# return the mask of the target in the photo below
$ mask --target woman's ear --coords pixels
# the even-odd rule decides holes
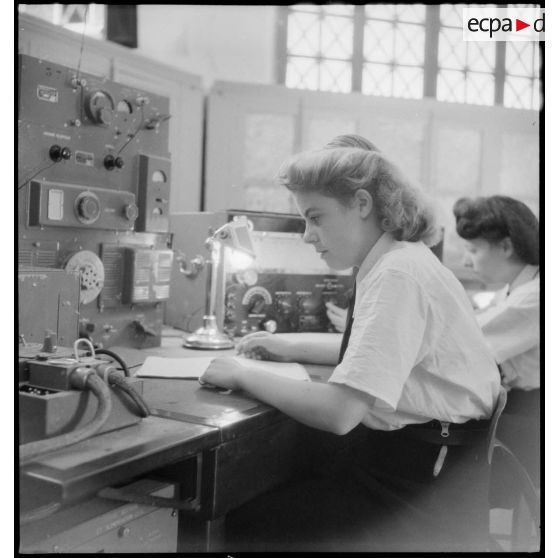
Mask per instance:
[[[506,237],[500,241],[499,244],[501,249],[502,249],[504,256],[508,259],[512,258],[513,257],[515,253],[512,242],[510,237]]]
[[[354,197],[355,203],[359,210],[361,218],[366,218],[371,212],[373,208],[373,200],[371,194],[366,190],[362,189],[358,189],[355,193]]]

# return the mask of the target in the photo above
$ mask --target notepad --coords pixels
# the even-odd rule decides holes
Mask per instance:
[[[175,358],[152,356],[148,356],[143,364],[135,374],[139,377],[166,378],[185,379],[198,379],[206,370],[215,357],[197,357]],[[227,357],[247,367],[253,367],[266,372],[288,378],[304,381],[310,381],[310,376],[304,367],[297,363],[287,363],[267,361],[260,361],[238,356],[240,357]]]

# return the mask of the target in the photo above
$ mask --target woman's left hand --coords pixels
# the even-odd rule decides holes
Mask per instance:
[[[221,357],[213,360],[200,378],[201,382],[205,382],[216,386],[232,390],[237,390],[241,389],[239,382],[239,377],[244,367],[241,365],[232,358],[225,357]]]

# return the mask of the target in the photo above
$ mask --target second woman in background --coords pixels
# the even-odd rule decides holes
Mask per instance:
[[[465,248],[472,267],[486,283],[505,285],[495,296],[489,306],[477,312],[476,316],[489,346],[500,367],[503,384],[508,391],[508,401],[496,435],[511,448],[526,467],[535,485],[539,484],[540,470],[540,306],[539,251],[539,223],[532,211],[521,201],[505,196],[495,196],[472,199],[462,198],[454,204],[457,232],[465,241]]]

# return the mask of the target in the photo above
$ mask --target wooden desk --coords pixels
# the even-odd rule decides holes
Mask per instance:
[[[102,488],[138,478],[152,472],[179,485],[181,498],[192,497],[193,490],[199,502],[197,512],[179,512],[179,552],[216,551],[222,550],[220,538],[226,513],[254,497],[272,488],[295,472],[303,460],[299,437],[300,425],[275,409],[241,393],[222,395],[191,380],[144,379],[144,396],[153,414],[134,426],[99,435],[65,449],[50,453],[23,467],[20,474],[22,508],[35,507],[54,501],[68,505],[93,496]],[[196,351],[183,349],[176,338],[164,340],[164,346],[142,351],[117,347],[111,348],[128,363],[133,373],[148,355],[169,356],[228,356],[234,351]],[[330,367],[309,366],[308,370],[314,380],[321,381],[331,373]]]

